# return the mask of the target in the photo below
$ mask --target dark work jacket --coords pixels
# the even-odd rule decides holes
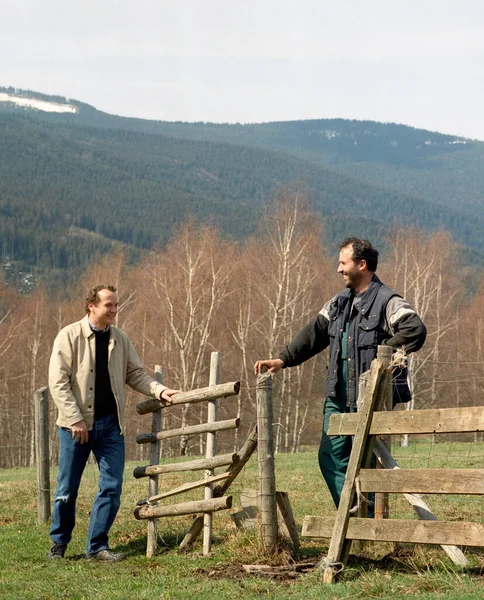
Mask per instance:
[[[347,405],[355,408],[358,394],[359,376],[370,368],[371,361],[376,357],[378,345],[385,345],[390,340],[389,346],[396,347],[404,345],[408,351],[418,350],[423,344],[426,334],[426,328],[415,313],[406,318],[406,330],[395,334],[391,331],[386,318],[386,305],[392,297],[401,296],[386,286],[374,275],[367,290],[355,300],[352,317],[349,322],[347,350]],[[326,395],[332,397],[337,395],[339,368],[341,362],[342,340],[345,324],[349,317],[354,296],[350,289],[345,289],[334,297],[327,306],[327,312],[323,311],[296,335],[294,339],[279,356],[284,361],[284,367],[296,366],[330,345],[328,373],[326,384]],[[393,373],[393,403],[408,402],[411,398],[406,378],[406,369],[396,369]]]
[[[358,392],[359,375],[370,369],[372,360],[376,357],[377,347],[392,337],[387,324],[385,311],[388,301],[398,294],[383,284],[376,277],[371,283],[363,295],[355,300],[352,310],[351,306],[354,296],[348,288],[336,296],[329,311],[328,333],[330,340],[330,354],[326,387],[326,395],[332,397],[336,396],[336,389],[338,381],[338,366],[340,362],[342,337],[345,326],[345,312],[352,312],[353,318],[349,320],[347,351],[347,406],[356,407]],[[410,401],[411,397],[406,378],[406,371],[400,369],[398,373],[393,373],[393,403]]]

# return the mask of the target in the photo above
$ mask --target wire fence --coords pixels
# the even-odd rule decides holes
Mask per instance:
[[[392,452],[396,460],[403,463],[407,468],[484,467],[484,432],[480,431],[474,433],[422,435],[408,436],[408,447],[403,447],[399,436],[393,436]],[[149,461],[150,444],[137,444],[136,434],[151,432],[151,415],[138,416],[132,406],[125,420],[125,440],[127,460]],[[17,435],[14,442],[0,443],[0,468],[15,468],[35,465],[35,456],[33,452],[33,439],[30,443]],[[251,406],[243,411],[241,426],[237,432],[223,431],[217,433],[217,445],[220,450],[226,452],[235,451],[237,445],[245,440],[245,436],[255,422],[255,413]],[[59,446],[55,422],[58,413],[51,401],[49,405],[50,436],[49,443],[50,463],[54,466],[58,463]],[[164,411],[163,430],[181,427],[183,422],[182,407],[178,406]],[[171,461],[181,454],[179,440],[175,438],[161,442],[161,461]],[[187,456],[203,456],[205,449],[205,435],[198,435],[190,438],[184,451]],[[233,418],[238,415],[235,404],[230,400],[220,402],[220,418]],[[185,424],[194,424],[204,422],[204,417],[196,407],[192,407],[189,415],[185,417]],[[313,443],[305,444],[297,450],[304,451],[317,452],[318,439],[314,439]],[[31,414],[15,414],[15,421],[20,423],[32,419]],[[12,418],[12,413],[0,410],[0,419]],[[316,431],[320,429],[319,423],[312,428]],[[283,427],[282,423],[275,423],[276,427]]]
[[[404,447],[399,436],[392,436],[392,454],[401,468],[415,469],[430,468],[463,468],[484,469],[484,446],[483,432],[455,435],[445,434],[409,436]],[[134,397],[132,397],[125,423],[125,438],[127,461],[138,464],[149,464],[151,444],[137,444],[136,434],[151,432],[152,414],[142,416],[136,415]],[[432,506],[436,503],[439,513],[468,516],[469,511],[476,520],[484,520],[484,508],[481,497],[467,498],[466,515],[461,511],[462,496],[446,496],[445,499],[431,499]],[[242,426],[235,436],[234,431],[217,432],[217,449],[221,452],[234,451],[244,443],[246,434],[254,423],[253,411],[248,406],[246,413],[242,415]],[[52,484],[56,475],[59,452],[59,445],[55,422],[57,412],[51,400],[49,406],[50,433],[49,446]],[[180,444],[175,438],[162,441],[160,464],[175,462],[180,459]],[[182,414],[183,407],[177,406],[163,411],[163,430],[179,428],[185,420]],[[99,472],[92,454],[83,474],[84,485],[96,488]],[[191,437],[187,449],[187,456],[204,456],[205,435]],[[252,486],[257,477],[257,463],[253,462],[246,466],[239,479],[239,485],[243,487],[248,480]],[[220,401],[220,418],[234,418],[239,406],[230,399]],[[14,456],[25,450],[25,444],[19,440],[13,444],[0,443],[0,456],[4,457],[6,452]],[[317,471],[317,444],[302,446],[299,451],[308,455],[308,462],[314,462],[314,471]],[[202,413],[196,405],[192,405],[187,420],[190,425],[201,421]],[[177,484],[177,475],[163,476],[163,486],[169,488]],[[409,510],[401,498],[397,498],[395,512]],[[141,481],[137,485],[141,491],[141,496],[145,495],[145,482]],[[24,476],[26,481],[32,479],[32,475],[26,471]],[[128,481],[132,477],[127,468],[125,477]],[[31,418],[29,414],[24,418]]]

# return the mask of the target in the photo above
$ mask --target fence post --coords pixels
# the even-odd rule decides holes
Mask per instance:
[[[203,546],[203,554],[208,555],[211,550],[213,525],[213,512],[204,513]],[[220,358],[220,352],[212,352],[211,356],[209,386],[217,385],[219,382]],[[216,433],[208,432],[206,440],[206,458],[211,458],[215,456],[216,450]],[[218,401],[213,400],[208,402],[208,407],[207,422],[212,423],[216,421],[217,417]],[[205,500],[211,500],[213,497],[213,485],[207,485],[205,488]],[[206,477],[211,477],[214,473],[214,469],[210,469],[205,472]]]
[[[379,345],[377,351],[377,358],[381,360],[383,365],[386,370],[383,375],[379,391],[379,395],[376,401],[375,411],[391,411],[393,407],[392,394],[392,373],[389,367],[393,352],[392,348],[388,346]],[[374,518],[379,519],[389,518],[389,493],[375,493]],[[380,436],[385,446],[391,455],[391,439],[390,435]],[[384,468],[380,460],[377,460],[377,468]]]
[[[49,424],[48,401],[48,387],[43,387],[35,392],[34,399],[34,416],[35,438],[36,464],[37,502],[37,517],[39,523],[46,523],[51,516],[50,497],[49,449]]]
[[[153,518],[148,521],[147,540],[147,545],[146,556],[151,557],[156,554],[157,546],[157,519]],[[161,441],[157,440],[151,443],[150,460],[150,465],[159,464],[160,456]],[[162,408],[152,414],[152,434],[156,434],[162,430]],[[148,498],[158,494],[158,475],[149,476]],[[156,365],[154,377],[159,383],[163,384],[164,376],[161,366]]]
[[[272,374],[268,372],[261,372],[257,378],[256,390],[257,404],[258,450],[258,457],[260,488],[260,510],[263,545],[266,553],[272,554],[276,551],[278,531],[275,476],[274,455],[273,432]]]

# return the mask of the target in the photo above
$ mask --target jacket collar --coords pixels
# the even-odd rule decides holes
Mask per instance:
[[[374,274],[370,283],[367,289],[358,300],[354,306],[363,316],[369,312],[372,305],[382,284],[378,277]]]
[[[89,338],[91,335],[95,335],[93,330],[91,328],[89,323],[88,314],[80,321],[82,332],[85,338]],[[110,326],[109,348],[113,348],[116,343],[116,340],[113,326]]]
[[[85,338],[87,338],[94,334],[89,324],[89,321],[87,313],[80,322],[82,332]]]
[[[353,306],[364,316],[370,309],[382,284],[378,277],[374,274],[367,289],[365,291],[357,300]],[[338,303],[338,313],[343,311],[350,297],[354,296],[354,291],[346,287],[338,296],[337,305]]]

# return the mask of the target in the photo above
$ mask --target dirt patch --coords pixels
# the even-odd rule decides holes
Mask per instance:
[[[15,518],[6,516],[0,516],[0,524],[3,525],[7,525],[15,522]]]
[[[195,571],[198,574],[215,579],[221,579],[242,580],[248,577],[256,577],[275,580],[282,582],[286,581],[290,582],[317,568],[317,564],[313,562],[306,562],[289,565],[279,566],[256,564],[258,565],[248,565],[229,563],[217,565],[209,569],[199,568]]]

